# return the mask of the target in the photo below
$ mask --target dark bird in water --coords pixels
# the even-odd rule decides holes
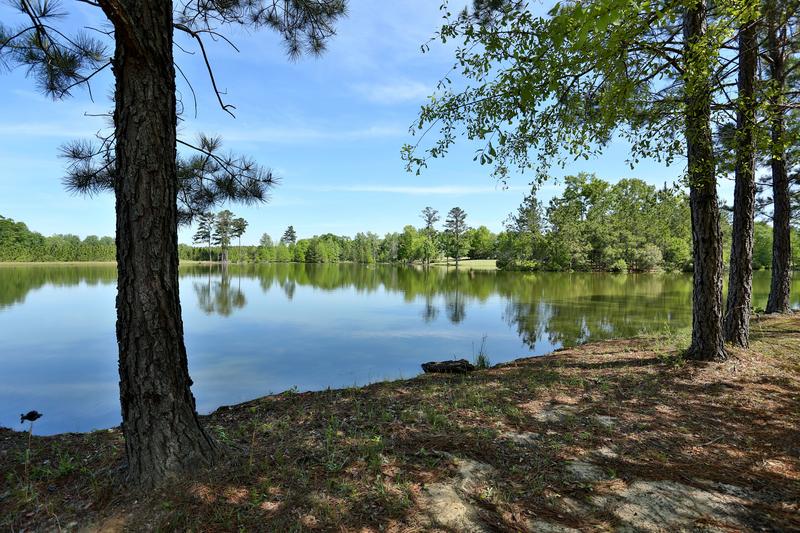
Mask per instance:
[[[24,423],[26,421],[32,422],[44,416],[36,410],[32,410],[25,414],[20,414],[20,423]]]

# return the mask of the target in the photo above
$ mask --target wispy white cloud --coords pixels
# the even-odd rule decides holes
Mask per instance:
[[[355,90],[364,96],[370,101],[383,104],[393,104],[411,101],[421,101],[431,94],[431,89],[422,83],[416,81],[406,80],[395,81],[397,82],[383,83],[363,83],[354,85]]]
[[[473,195],[500,192],[504,190],[502,187],[485,186],[403,186],[381,185],[354,185],[350,186],[328,186],[310,187],[304,188],[308,190],[312,190],[320,192],[344,192],[367,193],[381,193],[415,195]]]
[[[66,121],[0,123],[0,137],[10,137],[67,138],[87,137],[95,135],[99,129],[103,129],[103,124],[92,121],[95,125],[89,123],[83,122],[76,126],[76,120],[70,122]]]
[[[225,129],[213,128],[179,128],[179,138],[193,138],[193,132],[203,131],[221,135],[224,141],[249,142],[290,143],[300,143],[318,141],[355,141],[406,136],[408,128],[392,125],[378,125],[350,128],[328,128],[316,126],[279,126],[273,127]],[[70,138],[92,137],[100,130],[106,127],[102,122],[94,120],[76,121],[32,121],[20,123],[0,123],[0,137],[27,138]]]
[[[346,128],[311,126],[285,126],[250,128],[225,129],[221,130],[212,128],[207,130],[220,134],[224,141],[245,142],[286,143],[299,143],[319,141],[353,141],[407,136],[407,128],[393,125],[373,125],[364,127]]]

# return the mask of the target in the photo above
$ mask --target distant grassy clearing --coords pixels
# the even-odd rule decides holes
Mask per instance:
[[[459,260],[459,268],[467,269],[496,270],[496,259],[478,259],[474,260]],[[435,266],[447,266],[448,263],[444,261],[439,261],[431,264]],[[450,261],[449,265],[451,268],[455,268],[455,261]]]

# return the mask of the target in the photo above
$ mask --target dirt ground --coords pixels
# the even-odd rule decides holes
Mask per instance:
[[[800,315],[789,317],[759,317],[753,321],[751,350],[731,350],[727,362],[700,364],[683,361],[679,349],[688,340],[683,336],[647,337],[593,343],[538,358],[523,359],[464,376],[427,376],[357,388],[309,393],[287,392],[219,410],[203,420],[229,452],[230,458],[212,470],[181,479],[154,493],[145,494],[125,489],[122,437],[118,429],[32,438],[29,449],[28,434],[0,429],[0,529],[10,531],[320,531],[694,531],[800,531]]]

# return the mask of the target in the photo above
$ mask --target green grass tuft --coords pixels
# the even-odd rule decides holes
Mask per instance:
[[[491,363],[489,358],[486,352],[486,343],[487,335],[483,335],[480,348],[477,354],[473,358],[473,363],[476,368],[480,370],[487,369],[491,367]]]

